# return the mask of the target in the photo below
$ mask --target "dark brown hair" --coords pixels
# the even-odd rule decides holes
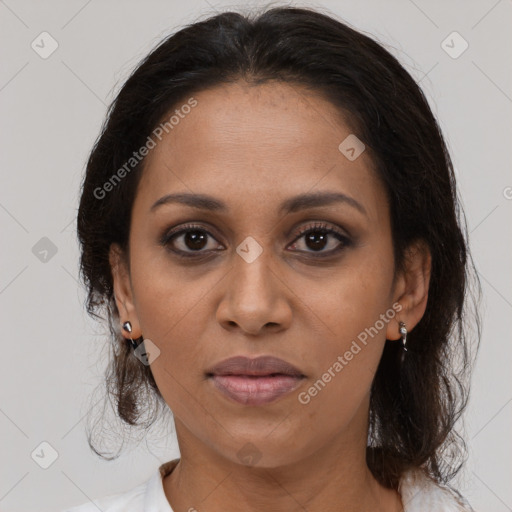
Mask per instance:
[[[466,223],[458,200],[452,163],[442,135],[423,92],[394,56],[371,38],[318,10],[278,7],[250,16],[229,11],[192,24],[163,40],[135,69],[110,107],[104,127],[90,155],[83,184],[77,222],[81,253],[81,276],[88,290],[87,309],[92,316],[109,320],[111,353],[106,378],[108,396],[113,400],[119,417],[127,425],[149,427],[159,415],[159,407],[151,407],[151,402],[166,408],[149,368],[132,356],[120,332],[120,320],[113,296],[113,282],[108,256],[111,243],[120,244],[128,261],[131,210],[145,160],[137,164],[105,194],[97,192],[128,161],[166,115],[196,92],[241,80],[255,85],[274,80],[300,85],[326,97],[345,118],[370,152],[377,176],[383,181],[389,200],[396,271],[403,268],[405,249],[419,238],[427,243],[433,257],[428,303],[423,318],[408,336],[408,355],[401,366],[398,343],[387,343],[372,386],[367,462],[375,477],[384,485],[394,488],[405,469],[422,467],[437,480],[446,482],[462,467],[466,447],[454,427],[467,403],[472,358],[466,320],[475,319],[477,348],[480,337],[480,324],[475,300],[468,283],[472,274],[479,294],[480,286],[468,248]],[[470,316],[467,310],[468,297],[474,298]],[[154,411],[145,423],[141,418],[147,411]]]

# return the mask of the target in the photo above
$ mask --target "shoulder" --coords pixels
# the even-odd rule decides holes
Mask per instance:
[[[144,504],[144,499],[146,492],[147,483],[143,483],[129,491],[105,496],[72,508],[67,509],[62,512],[98,512],[99,509],[103,512],[120,512],[139,511],[143,510]]]
[[[143,510],[157,510],[160,512],[173,512],[165,495],[163,487],[162,479],[173,471],[179,461],[179,457],[163,464],[153,473],[152,477],[131,490],[124,492],[110,495],[90,501],[81,505],[67,509],[61,512],[98,512],[99,509],[103,512],[139,512]]]
[[[401,479],[398,490],[402,498],[404,508],[404,512],[423,512],[433,510],[437,512],[475,512],[474,510],[458,491],[448,486],[436,482],[420,469],[406,471]]]

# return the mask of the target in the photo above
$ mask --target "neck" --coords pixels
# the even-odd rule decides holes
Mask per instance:
[[[307,510],[311,512],[376,512],[399,512],[403,510],[400,497],[396,491],[382,487],[373,476],[366,464],[366,433],[363,428],[354,430],[365,434],[356,436],[338,433],[320,449],[306,456],[268,467],[247,465],[220,455],[194,437],[179,420],[175,419],[181,455],[180,461],[172,473],[164,479],[164,490],[168,500],[175,512],[199,510],[203,512],[228,512],[242,510],[249,512],[268,510],[287,512],[291,510]]]

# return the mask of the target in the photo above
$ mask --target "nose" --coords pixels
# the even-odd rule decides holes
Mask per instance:
[[[263,334],[267,331],[278,332],[289,328],[292,316],[292,311],[289,298],[290,290],[279,271],[273,267],[271,260],[264,251],[257,259],[249,263],[237,254],[234,259],[234,266],[228,274],[225,280],[223,296],[217,308],[217,320],[222,327],[228,330],[239,330],[246,334],[257,335]]]

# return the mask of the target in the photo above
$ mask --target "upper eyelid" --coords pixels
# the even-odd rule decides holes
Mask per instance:
[[[331,229],[335,231],[341,230],[342,231],[346,231],[346,230],[329,221],[309,220],[311,221],[305,221],[298,227],[288,231],[287,236],[295,234],[298,235],[313,229]],[[216,229],[208,226],[204,226],[200,224],[193,223],[186,223],[182,226],[180,226],[170,229],[164,230],[164,236],[167,234],[173,236],[177,234],[181,234],[186,231],[195,229],[204,231],[213,236]]]

